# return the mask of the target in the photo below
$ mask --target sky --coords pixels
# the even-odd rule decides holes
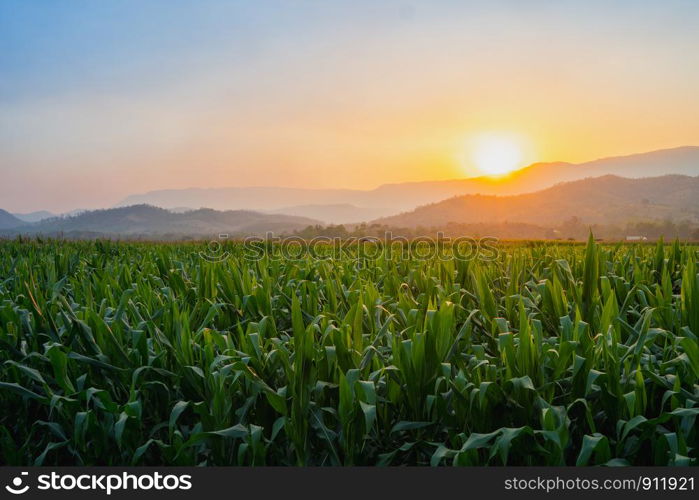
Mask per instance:
[[[112,206],[130,194],[168,188],[276,185],[280,186],[372,188],[383,183],[458,178],[484,174],[476,148],[485,141],[515,145],[520,166],[539,161],[580,161],[699,143],[699,3],[693,0],[631,1],[395,1],[391,0],[315,1],[119,0],[89,1],[3,0],[0,4],[0,208],[19,213],[43,209],[55,211]]]

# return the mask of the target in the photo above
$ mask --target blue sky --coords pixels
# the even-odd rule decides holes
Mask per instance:
[[[233,185],[284,185],[370,187],[386,182],[478,175],[477,168],[460,159],[469,138],[483,132],[521,135],[525,159],[583,161],[597,157],[699,143],[699,34],[699,1],[616,2],[564,1],[418,2],[396,1],[311,2],[149,1],[61,1],[5,0],[0,3],[0,172],[0,207],[17,211],[109,206],[128,194],[161,188]]]

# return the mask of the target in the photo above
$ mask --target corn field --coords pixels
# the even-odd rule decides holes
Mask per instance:
[[[650,245],[598,244],[591,238],[586,245],[558,243],[501,243],[495,260],[354,258],[330,259],[280,259],[268,254],[255,261],[244,258],[241,243],[225,243],[229,257],[215,263],[201,258],[201,243],[166,244],[100,241],[10,240],[0,242],[0,463],[18,465],[624,465],[697,465],[699,441],[699,280],[697,247],[678,243]]]

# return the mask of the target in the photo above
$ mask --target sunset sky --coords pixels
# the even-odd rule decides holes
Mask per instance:
[[[493,138],[516,145],[520,165],[541,161],[584,161],[603,157],[699,143],[699,1],[627,1],[319,1],[60,1],[3,0],[0,4],[0,208],[17,212],[44,209],[56,211],[111,206],[129,194],[164,188],[267,185],[366,188],[389,182],[452,178],[484,174],[475,161],[478,145]]]

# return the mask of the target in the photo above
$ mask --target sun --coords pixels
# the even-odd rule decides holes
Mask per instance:
[[[483,174],[490,176],[501,176],[509,173],[522,167],[522,163],[524,155],[521,147],[517,140],[504,136],[491,135],[477,138],[471,147],[470,160],[477,168]]]

